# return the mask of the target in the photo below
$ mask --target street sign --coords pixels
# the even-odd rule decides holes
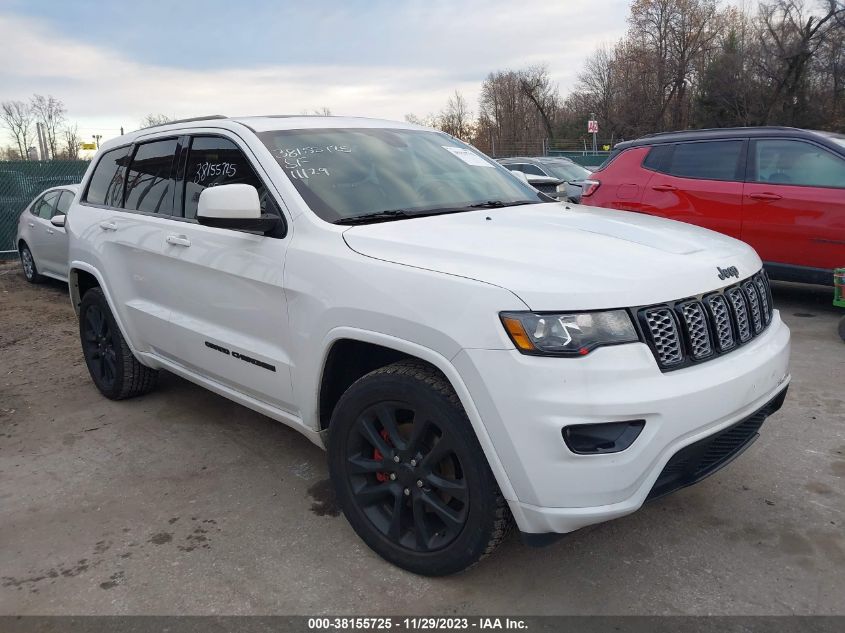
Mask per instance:
[[[588,133],[596,134],[599,130],[598,125],[598,121],[596,120],[589,120],[588,123]]]
[[[83,142],[82,144],[81,142],[81,149],[84,150],[96,150],[97,148],[95,143],[87,143]]]

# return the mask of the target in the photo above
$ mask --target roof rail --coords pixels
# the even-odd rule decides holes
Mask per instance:
[[[685,134],[693,134],[705,132],[729,132],[733,130],[798,130],[799,128],[788,126],[739,126],[735,127],[707,128],[665,131],[653,133],[641,136],[639,139],[652,138],[658,137]]]
[[[197,121],[210,120],[229,119],[226,115],[210,115],[186,118],[168,121],[150,126],[140,129],[149,129],[166,125],[191,122]]]

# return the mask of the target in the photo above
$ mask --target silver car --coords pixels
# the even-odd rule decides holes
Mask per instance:
[[[78,190],[79,185],[71,184],[48,189],[38,196],[22,213],[19,220],[16,241],[26,279],[32,283],[41,283],[47,276],[66,282],[68,278],[68,241],[64,226],[66,214]]]

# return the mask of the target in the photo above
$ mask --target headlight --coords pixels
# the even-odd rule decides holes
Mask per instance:
[[[517,348],[523,353],[541,355],[582,356],[599,346],[635,342],[640,339],[626,310],[611,310],[613,311],[578,313],[560,313],[556,314],[523,312],[504,312],[500,314],[503,325]]]

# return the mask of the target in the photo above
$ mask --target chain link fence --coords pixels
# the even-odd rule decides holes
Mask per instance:
[[[0,260],[17,258],[17,248],[15,242],[18,219],[22,210],[43,191],[51,187],[80,182],[89,162],[81,160],[54,160],[50,161],[14,161],[0,162]]]
[[[592,139],[583,138],[575,139],[542,139],[528,140],[523,138],[513,139],[491,136],[487,138],[481,137],[475,140],[474,145],[481,151],[494,158],[554,156],[566,157],[586,167],[595,167],[603,163],[610,153],[614,139],[597,139],[597,152],[592,151]]]

